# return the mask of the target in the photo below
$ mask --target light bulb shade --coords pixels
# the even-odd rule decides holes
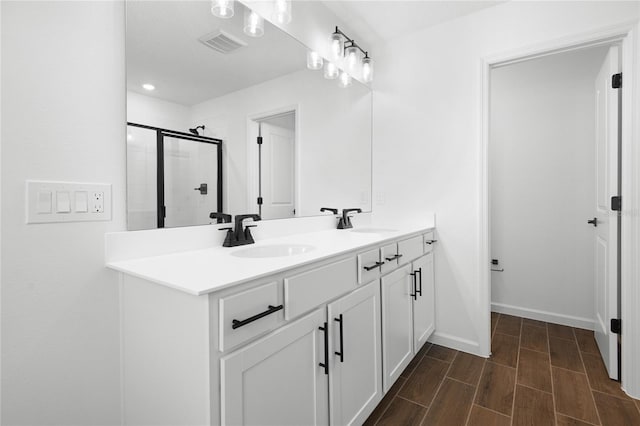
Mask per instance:
[[[340,88],[344,88],[348,87],[352,85],[352,78],[346,71],[342,71],[339,77],[338,83]]]
[[[211,11],[214,16],[227,19],[233,17],[234,13],[234,0],[212,0],[212,4]]]
[[[337,66],[333,63],[328,61],[325,62],[324,73],[324,78],[329,79],[336,79],[339,75],[339,70]]]
[[[307,68],[311,70],[317,70],[322,69],[323,65],[323,59],[319,54],[318,52],[312,51],[308,50],[310,51],[307,51]]]
[[[352,73],[355,72],[359,63],[359,50],[354,46],[350,46],[345,49],[345,58],[347,70]]]
[[[292,16],[291,12],[292,10],[292,5],[291,0],[275,0],[274,9],[274,14],[273,19],[279,24],[287,24],[291,22]]]
[[[244,33],[249,36],[254,37],[261,37],[264,33],[264,19],[258,14],[256,12],[246,8],[244,12]]]
[[[373,65],[373,60],[367,56],[367,57],[363,58],[362,63],[362,76],[363,80],[365,83],[369,83],[373,81],[373,74],[374,70]]]
[[[341,34],[337,33],[333,33],[330,37],[329,43],[330,60],[334,61],[338,61],[342,59],[344,52],[344,40]]]

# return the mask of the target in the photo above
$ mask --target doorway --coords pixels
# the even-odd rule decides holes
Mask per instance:
[[[249,119],[249,163],[256,166],[248,168],[252,171],[249,176],[250,185],[249,206],[260,215],[262,219],[280,219],[296,217],[297,210],[296,201],[296,145],[297,136],[296,115],[296,110],[283,110],[283,111],[259,116]]]
[[[620,71],[619,46],[609,44],[567,51],[491,68],[490,93],[488,161],[491,274],[491,311],[583,329],[593,330],[610,378],[619,379],[619,338],[609,328],[609,320],[619,318],[619,214],[611,209],[610,198],[620,194],[618,91],[611,86],[611,77]]]

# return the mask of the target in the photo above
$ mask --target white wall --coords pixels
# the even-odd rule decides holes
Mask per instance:
[[[296,147],[299,162],[297,181],[301,190],[298,196],[298,216],[319,215],[321,206],[341,208],[359,207],[365,210],[370,210],[371,150],[371,93],[360,84],[344,89],[339,88],[336,81],[324,79],[320,71],[303,70],[196,105],[192,108],[191,122],[205,124],[207,136],[223,139],[225,197],[224,210],[233,214],[254,211],[254,205],[249,205],[246,189],[253,181],[257,182],[257,157],[252,158],[247,151],[248,141],[248,119],[261,114],[267,115],[283,108],[297,108]],[[255,179],[247,178],[254,171]]]
[[[2,7],[2,135],[1,189],[2,193],[2,271],[2,425],[62,424],[67,425],[120,424],[120,363],[118,280],[115,273],[104,268],[104,232],[125,230],[125,147],[124,10],[122,2],[3,2]],[[25,225],[25,179],[45,179],[113,183],[113,221],[96,222]]]
[[[491,273],[493,310],[552,322],[592,329],[594,318],[594,247],[595,229],[585,221],[595,216],[595,78],[609,48],[600,47],[555,55],[498,68],[491,71],[489,163],[490,167],[491,257],[499,260],[503,273]]]
[[[487,356],[489,352],[489,313],[485,294],[480,287],[481,275],[489,266],[480,263],[481,233],[480,214],[481,98],[482,94],[481,61],[484,57],[538,44],[639,18],[639,11],[636,2],[508,2],[437,26],[389,41],[376,47],[376,71],[374,110],[374,199],[385,201],[374,205],[375,212],[392,217],[395,211],[434,211],[437,218],[439,247],[436,259],[436,341]]]

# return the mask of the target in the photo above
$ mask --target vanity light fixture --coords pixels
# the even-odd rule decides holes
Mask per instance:
[[[291,22],[292,16],[291,12],[292,8],[291,0],[275,0],[274,9],[274,14],[273,19],[279,24],[287,24]]]
[[[224,19],[232,18],[234,14],[234,0],[212,0],[211,13],[215,16],[221,18],[226,18]]]
[[[142,84],[143,89],[148,90],[146,91],[151,91],[155,90],[155,86],[153,84],[147,83],[143,83],[145,84]]]
[[[339,75],[340,71],[336,65],[332,62],[328,61],[325,62],[324,73],[324,78],[332,80],[332,79],[336,79]]]
[[[317,70],[322,69],[323,65],[323,59],[319,54],[318,52],[313,51],[309,50],[308,52],[307,50],[307,68],[311,70]]]
[[[332,33],[330,37],[330,47],[329,45],[330,58],[328,58],[332,61],[337,61],[343,58],[344,50],[344,40],[341,31],[340,33],[337,26],[336,28],[336,32]]]
[[[264,35],[264,20],[259,14],[254,11],[250,10],[249,8],[245,8],[244,15],[244,33],[252,37],[260,37]]]
[[[369,58],[367,53],[365,53],[365,56],[362,61],[362,76],[363,80],[365,83],[369,83],[373,81],[373,61],[370,57]]]
[[[361,64],[362,74],[362,78],[365,83],[370,83],[373,79],[373,60],[368,56],[368,52],[358,45],[355,40],[349,37],[336,26],[335,31],[331,34],[330,39],[329,51],[332,61],[338,61],[344,57],[346,60],[345,66],[347,71],[354,75],[358,69],[358,64]],[[351,84],[350,83],[342,87],[346,87]],[[341,85],[343,79],[341,75]],[[363,55],[362,59],[359,58]]]
[[[352,85],[352,78],[346,71],[342,71],[339,77],[338,83],[339,87],[344,88],[346,88]]]
[[[353,44],[345,48],[345,53],[346,67],[349,72],[353,74],[356,71],[358,63],[358,55],[359,51]]]

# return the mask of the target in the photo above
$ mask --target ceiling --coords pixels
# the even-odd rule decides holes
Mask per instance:
[[[292,37],[265,21],[264,36],[259,38],[248,37],[243,31],[243,6],[236,1],[234,18],[221,20],[210,13],[210,1],[127,1],[126,57],[127,75],[127,89],[142,94],[189,106],[306,68],[306,48]],[[221,28],[249,45],[231,53],[222,54],[204,45],[197,39]],[[142,89],[142,83],[152,83],[157,89],[150,92]]]
[[[415,0],[411,1],[399,0],[352,0],[348,1],[326,0],[322,2],[344,21],[348,24],[350,29],[354,31],[365,42],[371,44],[401,36],[424,28],[429,27],[496,5],[505,1],[486,1],[482,0],[468,1],[454,1]]]

